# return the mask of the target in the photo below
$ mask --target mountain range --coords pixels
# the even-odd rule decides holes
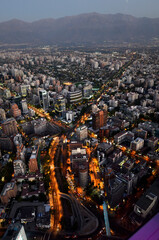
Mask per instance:
[[[120,42],[146,42],[151,40],[154,38],[159,38],[159,18],[137,18],[129,15],[119,14],[109,14],[90,13],[73,16],[65,17],[57,19],[45,19],[37,21],[30,23],[15,19],[5,22],[0,22],[0,44],[49,44],[82,43],[101,43],[109,41]]]

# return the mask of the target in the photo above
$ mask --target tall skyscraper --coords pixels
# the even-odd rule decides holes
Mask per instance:
[[[47,110],[49,106],[49,101],[48,94],[46,90],[40,90],[39,93],[40,103],[44,110]]]
[[[30,172],[34,172],[38,171],[38,163],[40,155],[39,157],[40,154],[39,147],[40,146],[36,147],[35,147],[32,152],[29,162],[29,170]]]
[[[21,85],[20,90],[21,88],[21,95],[24,97],[28,96],[27,95],[28,90],[30,90],[30,85]]]
[[[10,101],[13,105],[15,102],[18,106],[19,109],[21,107],[21,103],[22,97],[19,95],[18,95],[14,97],[11,97]]]
[[[9,136],[14,135],[18,133],[17,124],[16,120],[13,118],[9,118],[11,119],[8,119],[4,122],[2,124],[2,130],[5,135]]]
[[[17,134],[14,138],[14,140],[13,140],[16,147],[17,152],[16,153],[16,159],[19,159],[24,161],[25,159],[25,153],[26,149],[22,142],[22,136],[19,134]]]
[[[97,111],[92,114],[92,121],[93,129],[96,130],[97,130],[102,127],[106,125],[107,121],[107,112],[104,108],[104,110],[100,110],[98,109]]]
[[[61,95],[59,95],[56,100],[55,106],[55,110],[60,113],[64,112],[65,110],[66,112],[66,102],[63,96]]]
[[[23,114],[28,114],[28,108],[26,99],[23,99],[21,102],[21,109]]]
[[[88,182],[88,168],[85,166],[84,165],[80,165],[79,168],[79,183],[82,188],[85,188],[87,186]]]
[[[88,84],[87,82],[83,88],[83,98],[89,99],[92,95],[92,86],[88,81]]]
[[[80,147],[79,148],[77,143],[77,146],[72,146],[75,144],[70,144],[71,154],[70,156],[71,166],[73,171],[75,175],[75,176],[79,176],[79,166],[81,166],[81,165],[88,169],[88,156],[85,148]],[[71,149],[72,147],[74,148],[72,149]]]
[[[108,184],[106,187],[107,194],[109,205],[113,208],[115,207],[122,201],[124,193],[124,185],[122,181],[118,178],[112,178],[114,179],[109,179]]]

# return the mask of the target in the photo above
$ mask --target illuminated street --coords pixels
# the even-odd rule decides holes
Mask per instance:
[[[60,197],[60,193],[58,187],[58,185],[55,174],[54,159],[56,152],[57,145],[59,144],[59,138],[57,137],[55,138],[54,138],[52,142],[49,150],[50,162],[49,164],[50,168],[50,181],[49,198],[50,206],[53,213],[51,215],[51,227],[52,231],[56,234],[61,228],[60,221],[62,217],[62,207]]]

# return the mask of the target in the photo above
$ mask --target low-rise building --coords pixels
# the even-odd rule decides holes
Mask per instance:
[[[145,139],[147,138],[147,131],[146,131],[141,128],[134,128],[132,131],[137,139],[137,137],[139,137]]]
[[[150,147],[153,151],[155,149],[158,143],[158,139],[159,140],[157,137],[152,137],[148,139],[148,147]]]
[[[106,154],[104,155],[108,155],[114,150],[114,146],[110,143],[107,143],[103,142],[104,143],[100,143],[98,146],[97,150],[100,152],[102,152]]]
[[[76,132],[77,138],[79,141],[82,141],[88,137],[88,130],[86,126],[82,126],[82,127],[77,128]]]
[[[157,206],[159,199],[159,179],[157,179],[147,191],[136,203],[134,206],[134,212],[139,216],[142,218],[146,218],[150,213],[154,211]]]
[[[134,207],[134,211],[135,213],[143,218],[145,218],[150,212],[157,202],[157,195],[156,197],[153,193],[150,193],[146,194],[147,195],[141,197],[135,205]]]
[[[134,140],[134,134],[133,133],[129,131],[128,132],[122,131],[124,132],[121,132],[117,134],[114,136],[114,140],[116,144],[120,144],[126,141],[132,142],[130,141]]]
[[[140,138],[136,138],[135,140],[131,142],[130,147],[132,150],[137,151],[143,148],[144,144],[144,139]]]

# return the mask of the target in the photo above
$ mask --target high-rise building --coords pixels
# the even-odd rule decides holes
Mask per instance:
[[[28,90],[30,90],[30,85],[21,85],[20,87],[21,91],[21,95],[24,97],[28,96],[27,95]]]
[[[39,150],[39,145],[38,147],[34,147],[33,151],[32,152],[31,156],[29,160],[29,170],[30,172],[34,172],[38,171],[38,164],[40,151]]]
[[[44,110],[47,110],[49,106],[49,102],[48,93],[46,90],[39,90],[40,105],[42,106]]]
[[[97,105],[95,104],[93,104],[92,107],[92,113],[96,113],[98,109]]]
[[[57,99],[56,100],[55,106],[55,110],[60,113],[64,112],[65,110],[66,112],[66,102],[63,96],[62,95],[58,95]]]
[[[17,134],[14,138],[14,140],[13,140],[16,147],[17,152],[16,153],[16,158],[24,161],[25,159],[25,153],[26,149],[22,142],[22,136],[19,134]]]
[[[28,110],[27,102],[26,99],[23,99],[21,102],[21,109],[23,114],[28,114],[29,111]]]
[[[88,182],[88,168],[86,166],[82,165],[80,165],[79,168],[79,183],[80,187],[85,188],[87,186]]]
[[[66,121],[68,122],[72,122],[74,119],[74,112],[72,111],[67,111],[66,114]]]
[[[24,229],[23,225],[22,225],[19,223],[11,223],[8,228],[3,237],[2,236],[2,240],[27,240],[26,234]]]
[[[9,136],[14,135],[18,133],[17,124],[16,120],[14,118],[10,118],[8,119],[2,123],[2,130],[5,135]]]
[[[69,104],[80,103],[82,100],[82,91],[80,90],[79,90],[72,92],[68,92],[67,97]]]
[[[93,129],[96,130],[97,130],[102,127],[106,125],[107,121],[107,111],[105,110],[99,110],[98,108],[97,112],[93,113],[92,116],[92,121]]]
[[[24,162],[21,160],[14,160],[13,164],[14,168],[14,176],[23,175],[25,174],[26,167]]]
[[[100,101],[98,107],[99,105],[99,109],[107,111],[108,109],[107,103],[106,105],[104,101]]]
[[[16,146],[19,145],[21,146],[22,144],[22,136],[19,134],[17,134],[14,138],[14,143]]]
[[[72,169],[75,175],[75,176],[79,176],[79,168],[81,165],[88,169],[88,158],[87,154],[86,149],[81,147],[77,144],[75,148],[75,146],[73,146],[73,149],[71,149],[71,157],[70,155],[71,165]],[[71,144],[70,147],[70,148],[72,148]]]
[[[6,117],[5,110],[1,108],[0,111],[0,121],[5,121],[6,119]]]
[[[77,128],[76,133],[76,134],[79,141],[82,141],[88,137],[88,130],[86,126],[84,126]]]
[[[6,89],[4,91],[4,95],[7,99],[11,98],[11,94],[10,90]]]
[[[114,208],[115,207],[122,201],[124,192],[125,191],[125,187],[122,181],[119,179],[115,177],[116,178],[110,179],[109,178],[108,183],[106,187],[106,190],[108,198],[108,202],[111,208]]]
[[[86,83],[84,87],[83,88],[83,98],[90,99],[88,98],[92,97],[92,85],[90,83]]]
[[[11,107],[11,113],[14,118],[20,117],[21,115],[21,110],[19,109],[17,104],[15,103],[13,103]]]
[[[12,96],[10,100],[12,104],[15,103],[18,105],[18,108],[21,108],[21,103],[22,97],[20,95],[16,95],[18,96],[13,97]]]

